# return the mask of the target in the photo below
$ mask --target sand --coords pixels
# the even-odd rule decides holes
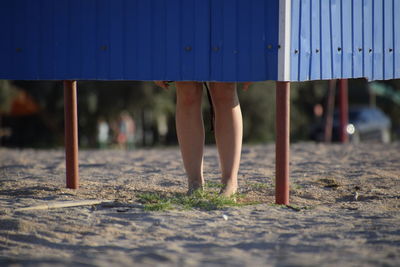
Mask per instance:
[[[274,145],[245,146],[243,150],[239,184],[241,193],[245,194],[247,200],[262,202],[258,204],[238,207],[229,207],[218,210],[190,210],[146,211],[136,197],[141,192],[185,192],[187,186],[178,148],[173,148],[127,151],[110,150],[96,151],[80,151],[81,190],[65,189],[65,167],[63,150],[24,150],[0,149],[0,266],[236,266],[400,266],[400,143],[387,144],[331,145],[307,143],[298,143],[291,146],[291,203],[294,208],[274,205]],[[63,201],[94,200],[112,200],[104,204],[40,210],[18,211],[14,209]],[[206,181],[219,182],[219,171],[217,153],[214,146],[206,147],[204,168]]]

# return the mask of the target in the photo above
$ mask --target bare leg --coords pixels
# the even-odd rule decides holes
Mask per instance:
[[[184,165],[188,179],[189,193],[202,188],[204,184],[203,173],[203,158],[204,136],[204,129],[201,109],[202,91],[202,87],[201,83],[195,82],[176,82],[177,92],[176,119],[176,126],[179,143]]]
[[[221,193],[223,196],[230,196],[235,193],[236,193],[238,186],[237,178],[239,169],[241,152],[243,131],[242,116],[236,89],[236,83],[210,83],[211,94],[215,111],[215,134],[217,146],[220,158],[220,162],[222,173],[222,182],[225,186]]]

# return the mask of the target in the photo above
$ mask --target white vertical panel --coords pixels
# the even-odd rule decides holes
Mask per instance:
[[[290,81],[290,65],[291,33],[291,0],[279,0],[279,42],[280,48],[278,54],[278,81]]]

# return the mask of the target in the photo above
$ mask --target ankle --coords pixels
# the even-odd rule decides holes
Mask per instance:
[[[194,192],[199,191],[203,191],[204,189],[204,185],[203,183],[199,184],[200,183],[194,183],[196,184],[189,183],[188,188],[187,195],[192,195]]]
[[[237,187],[238,184],[237,177],[224,177],[221,179],[221,183],[225,186],[233,186]]]
[[[237,193],[238,188],[238,184],[237,179],[229,178],[231,179],[222,179],[223,188],[221,189],[220,194],[223,196],[229,197]]]

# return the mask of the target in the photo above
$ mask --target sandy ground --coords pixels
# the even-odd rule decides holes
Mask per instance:
[[[138,193],[159,191],[172,192],[186,192],[186,183],[178,148],[126,151],[80,151],[81,190],[64,189],[65,177],[64,155],[62,150],[16,150],[0,149],[0,266],[27,266],[205,266],[223,265],[234,266],[400,266],[400,144],[323,145],[308,143],[292,144],[291,175],[291,204],[303,209],[299,210],[274,205],[274,145],[244,146],[240,174],[240,190],[250,200],[258,200],[261,204],[207,211],[201,210],[174,210],[158,212],[146,212],[136,198]],[[83,200],[88,199],[112,200],[116,203],[91,206],[30,211],[14,211],[19,208],[62,200]],[[214,147],[207,147],[205,158],[205,178],[216,183],[219,179],[217,151]]]

